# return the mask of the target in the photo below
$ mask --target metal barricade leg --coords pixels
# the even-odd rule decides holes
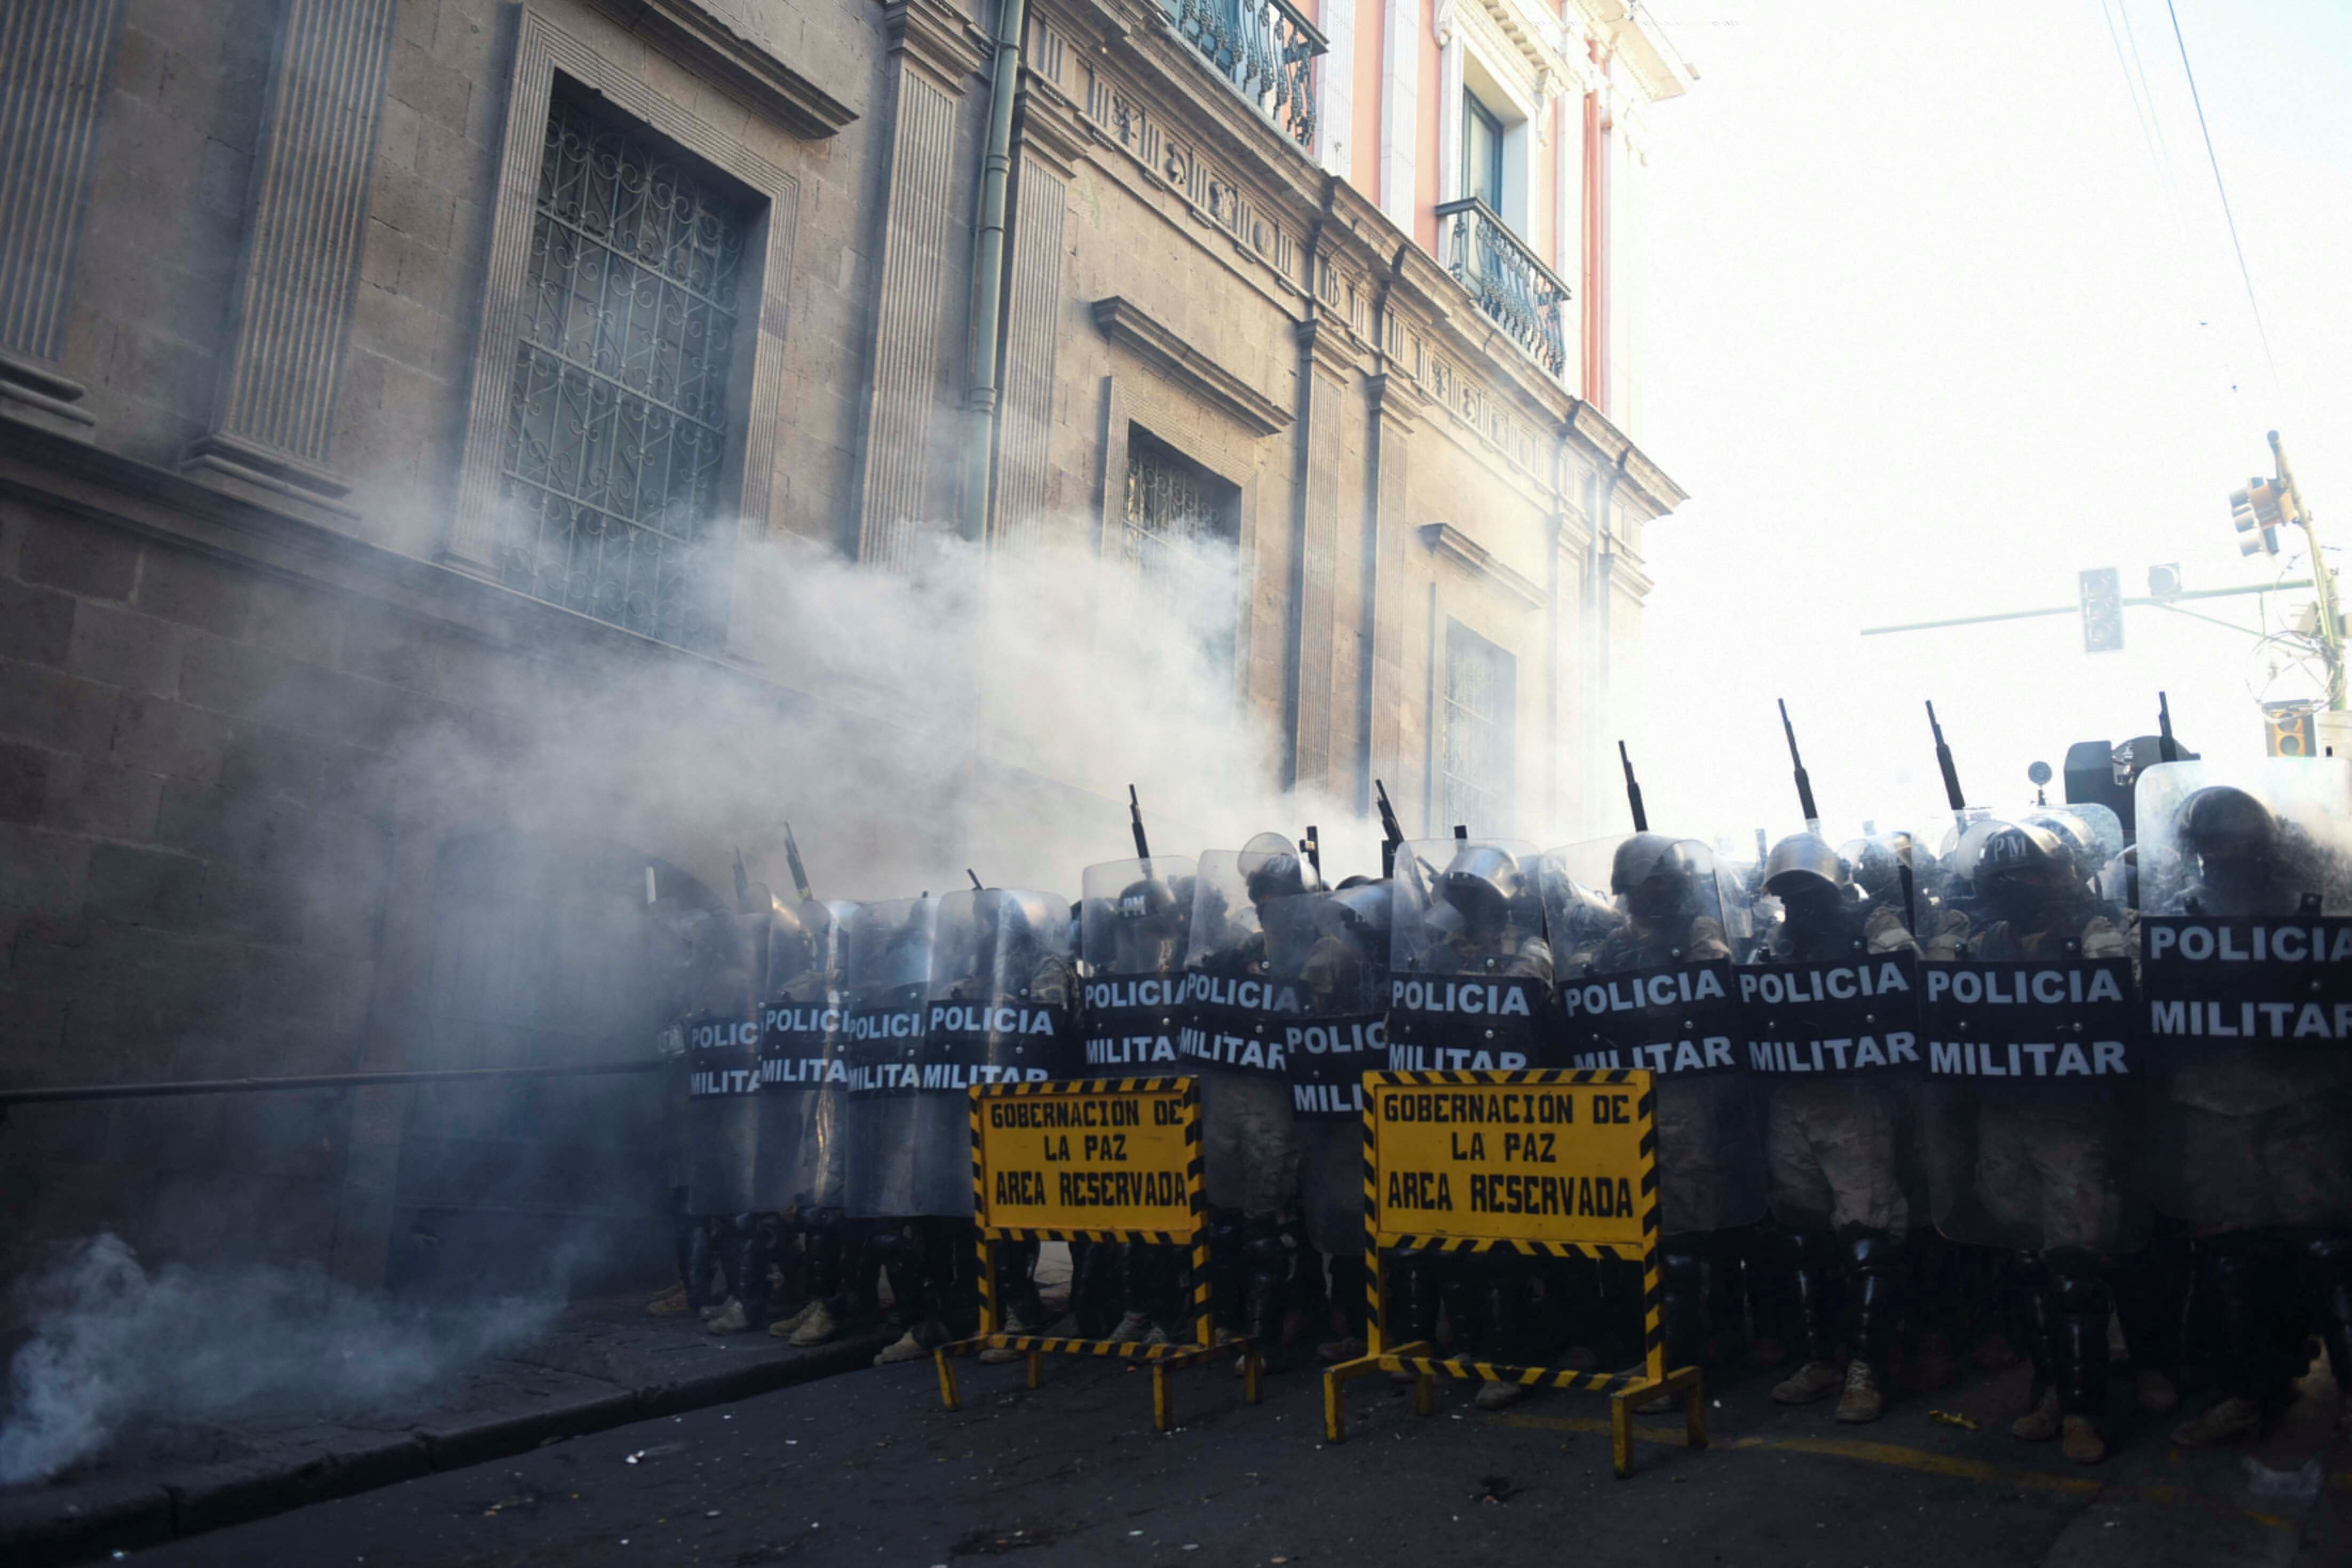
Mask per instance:
[[[934,1351],[935,1363],[944,1408],[950,1412],[960,1411],[960,1406],[957,1382],[951,1357],[945,1347]]]

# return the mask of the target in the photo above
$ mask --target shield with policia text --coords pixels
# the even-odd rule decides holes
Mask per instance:
[[[1264,916],[1276,978],[1296,985],[1304,1004],[1302,1013],[1283,1024],[1300,1152],[1300,1193],[1308,1237],[1316,1250],[1328,1256],[1351,1256],[1361,1252],[1361,1083],[1364,1073],[1386,1068],[1385,1005],[1393,889],[1388,882],[1366,882],[1342,890],[1280,900],[1268,905]]]
[[[2140,775],[2136,793],[2141,919],[2138,923],[2147,1041],[2166,1051],[2151,1156],[2156,1205],[2200,1227],[2336,1229],[2352,1226],[2352,761],[2273,758],[2235,764],[2198,761],[2158,764]]]
[[[754,1189],[760,1210],[841,1208],[846,1198],[845,1161],[849,1031],[848,937],[861,907],[852,902],[811,900],[779,914],[771,928],[768,996],[761,1007],[759,1142]]]
[[[1715,857],[1705,841],[1645,832],[1581,843],[1549,854],[1546,891],[1569,1065],[1580,1069],[1642,1068],[1654,1073],[1664,1230],[1670,1235],[1715,1230],[1751,1223],[1765,1212],[1767,1183],[1759,1104],[1743,1060],[1741,1019]],[[1596,919],[1593,907],[1605,892],[1609,920]]]
[[[1085,1070],[1094,1074],[1172,1072],[1178,1056],[1184,960],[1197,868],[1190,856],[1159,856],[1092,864],[1082,874],[1080,942],[1084,962],[1080,1016]]]
[[[940,898],[926,1016],[927,1058],[938,1068],[937,1088],[960,1094],[975,1083],[1036,1081],[1068,1076],[1078,1063],[1066,899],[1032,890],[989,888],[954,891]]]
[[[1195,879],[1188,947],[1180,1054],[1192,1063],[1287,1083],[1287,1026],[1303,1016],[1306,1000],[1300,985],[1277,974],[1272,943],[1276,933],[1265,919],[1266,909],[1306,894],[1303,865],[1278,836],[1266,835],[1241,851],[1204,850]]]
[[[1973,1245],[2037,1251],[2073,1247],[2110,1254],[2137,1249],[2149,1232],[2140,1136],[2152,1064],[2142,1046],[2124,912],[2100,901],[2100,826],[2086,820],[2057,822],[2047,813],[2042,821],[1981,816],[1966,825],[1944,862],[1920,984],[1926,1071],[1924,1141],[1933,1220],[1945,1236]],[[2069,809],[2114,822],[2104,806]]]
[[[746,1213],[754,1207],[754,1170],[758,1141],[759,1020],[756,1001],[761,955],[755,952],[755,939],[765,934],[762,923],[742,914],[711,910],[693,921],[688,931],[690,990],[697,1005],[682,1021],[687,1072],[686,1121],[688,1213],[702,1215]]]
[[[1440,839],[1408,842],[1397,854],[1388,1007],[1389,1066],[1392,1070],[1513,1070],[1558,1065],[1559,1031],[1553,1000],[1553,959],[1545,939],[1539,858],[1531,844],[1502,839]]]
[[[939,1066],[926,1048],[927,1006],[940,900],[927,897],[865,904],[851,927],[848,945],[851,999],[846,1167],[849,1215],[865,1218],[964,1217],[971,1212],[964,1092],[940,1088]]]

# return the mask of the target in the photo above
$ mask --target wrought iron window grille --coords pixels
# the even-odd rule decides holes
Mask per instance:
[[[1160,0],[1179,34],[1269,121],[1302,146],[1311,146],[1318,119],[1318,100],[1313,61],[1328,51],[1328,40],[1303,15],[1283,0]]]
[[[1438,205],[1434,210],[1440,225],[1438,257],[1450,274],[1472,294],[1482,311],[1502,327],[1523,350],[1556,379],[1566,374],[1566,351],[1563,308],[1570,294],[1567,284],[1542,264],[1489,205],[1474,197]]]
[[[704,648],[722,636],[730,542],[713,527],[726,458],[729,384],[751,200],[629,126],[560,97],[551,105],[522,297],[494,558],[509,587],[668,643]]]

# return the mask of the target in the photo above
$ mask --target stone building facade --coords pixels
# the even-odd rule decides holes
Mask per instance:
[[[598,691],[632,672],[689,669],[781,714],[815,701],[733,563],[762,541],[799,538],[887,574],[938,526],[1001,551],[1072,543],[1124,570],[1206,537],[1235,552],[1234,697],[1279,731],[1285,781],[1364,809],[1380,777],[1414,829],[1569,835],[1606,814],[1601,758],[1638,643],[1643,530],[1681,494],[1635,443],[1632,129],[1687,76],[1615,0],[20,0],[0,10],[0,1081],[11,1086],[394,1069],[635,1055],[651,1003],[623,938],[651,865],[690,898],[727,885],[730,847],[614,779],[548,805],[497,775],[425,787],[415,737],[457,731],[494,749],[524,710],[596,713]],[[560,1233],[620,1270],[658,1253],[658,1121],[640,1086],[593,1079],[441,1091],[395,1087],[16,1108],[0,1126],[0,1215],[20,1268],[36,1242],[113,1227],[152,1253],[319,1260],[351,1280],[429,1286]],[[1102,798],[1105,781],[1052,776],[1007,755],[1000,794]],[[981,279],[1001,215],[1001,288]]]

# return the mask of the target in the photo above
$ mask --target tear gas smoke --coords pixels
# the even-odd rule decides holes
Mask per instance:
[[[216,1422],[264,1410],[353,1414],[387,1409],[470,1364],[541,1334],[562,1307],[561,1295],[478,1304],[464,1314],[431,1320],[372,1299],[316,1273],[257,1267],[200,1269],[172,1263],[149,1273],[123,1240],[106,1233],[69,1247],[53,1268],[17,1285],[16,1308],[34,1330],[12,1362],[5,1423],[0,1425],[0,1486],[42,1481],[100,1452],[131,1422]]]

